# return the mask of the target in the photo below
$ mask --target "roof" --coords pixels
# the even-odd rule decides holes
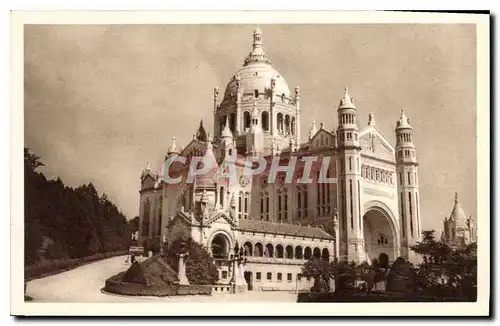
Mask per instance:
[[[239,229],[245,231],[267,233],[273,233],[285,235],[305,237],[326,239],[333,240],[334,237],[321,228],[312,226],[306,226],[294,224],[286,223],[277,223],[265,221],[246,219],[239,219]]]
[[[450,215],[450,219],[454,220],[456,224],[455,224],[457,228],[467,228],[466,223],[467,218],[462,208],[458,199],[458,193],[456,193],[455,196],[455,202],[454,206]]]

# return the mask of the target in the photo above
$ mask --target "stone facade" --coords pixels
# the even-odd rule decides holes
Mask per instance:
[[[395,148],[377,129],[374,116],[370,114],[368,124],[361,128],[354,100],[346,88],[337,109],[338,123],[336,130],[329,130],[322,122],[318,127],[314,121],[305,140],[300,135],[301,94],[298,86],[291,92],[283,76],[276,71],[263,51],[261,31],[256,29],[253,36],[253,48],[242,66],[230,80],[221,101],[218,88],[214,89],[214,116],[213,135],[200,126],[189,144],[178,150],[174,138],[165,158],[186,157],[187,161],[200,156],[213,161],[217,168],[229,161],[234,163],[236,182],[228,182],[211,170],[203,176],[197,176],[191,184],[187,176],[189,163],[174,162],[168,169],[168,177],[181,179],[181,183],[168,183],[163,180],[166,172],[163,167],[154,172],[149,166],[141,173],[140,208],[140,232],[142,241],[151,242],[164,238],[169,244],[177,237],[191,237],[205,246],[214,256],[219,267],[222,282],[229,282],[234,270],[230,258],[236,243],[244,248],[246,255],[243,274],[248,290],[304,290],[313,285],[299,275],[306,259],[316,256],[326,260],[338,259],[359,262],[377,260],[390,262],[401,256],[412,259],[408,247],[420,240],[420,214],[418,194],[418,164],[409,121],[403,110],[395,128],[396,144]],[[276,182],[269,182],[271,160],[279,156],[279,167],[295,162],[295,174],[289,181],[279,172]],[[268,163],[262,173],[251,177],[245,176],[246,157],[263,157]],[[307,159],[312,156],[320,157],[310,165],[310,183],[299,182],[308,168]],[[333,183],[323,183],[321,177],[324,166],[326,178],[333,178]]]

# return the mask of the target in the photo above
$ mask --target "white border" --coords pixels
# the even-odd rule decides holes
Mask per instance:
[[[490,223],[489,202],[490,198],[489,109],[490,88],[489,75],[489,15],[427,13],[295,11],[227,11],[223,12],[211,11],[170,12],[164,11],[107,12],[103,11],[84,12],[68,11],[24,11],[12,13],[11,18],[11,163],[11,197],[11,313],[17,315],[92,315],[107,316],[111,315],[132,316],[144,315],[165,316],[174,316],[209,315],[328,316],[427,315],[440,316],[487,315],[489,311],[490,265],[489,257],[490,247],[489,242]],[[214,23],[223,24],[294,24],[298,23],[321,24],[353,24],[442,23],[449,24],[468,23],[477,25],[477,155],[478,235],[479,239],[478,254],[478,302],[474,303],[295,303],[268,304],[250,303],[239,304],[181,303],[152,304],[136,303],[100,304],[80,303],[25,303],[23,295],[23,236],[23,185],[23,158],[22,149],[24,145],[23,78],[23,24],[186,24]]]

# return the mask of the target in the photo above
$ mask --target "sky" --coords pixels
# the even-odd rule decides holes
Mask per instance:
[[[187,145],[202,118],[206,128],[212,130],[213,87],[219,86],[222,91],[251,49],[254,25],[25,25],[24,81],[25,91],[25,144],[38,155],[46,166],[40,170],[49,178],[60,178],[70,187],[92,182],[100,193],[105,192],[130,219],[138,214],[140,175],[147,161],[159,168],[174,135],[178,145]],[[264,51],[292,89],[299,84],[301,92],[301,134],[304,142],[313,119],[333,130],[337,125],[336,111],[346,85],[356,104],[359,128],[366,126],[369,112],[374,114],[377,126],[384,136],[395,145],[394,129],[402,108],[410,119],[419,162],[420,202],[422,228],[441,230],[443,218],[452,212],[455,191],[459,192],[461,204],[466,214],[476,216],[476,26],[443,24],[311,25],[260,25],[263,35]]]

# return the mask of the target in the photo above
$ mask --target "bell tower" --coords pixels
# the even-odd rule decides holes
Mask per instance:
[[[341,244],[340,253],[340,260],[352,261],[360,263],[366,260],[364,237],[363,236],[363,227],[360,206],[360,180],[361,176],[360,171],[360,155],[361,149],[359,141],[359,131],[356,119],[357,113],[353,98],[349,95],[346,87],[337,111],[338,115],[338,126],[337,130],[340,196],[340,217],[339,224]]]
[[[399,220],[401,231],[401,256],[413,262],[417,257],[410,247],[421,240],[420,210],[419,203],[418,164],[416,153],[416,148],[413,142],[413,129],[403,110],[402,109],[400,118],[397,122],[397,126],[395,130],[396,136],[396,167],[398,194]]]

